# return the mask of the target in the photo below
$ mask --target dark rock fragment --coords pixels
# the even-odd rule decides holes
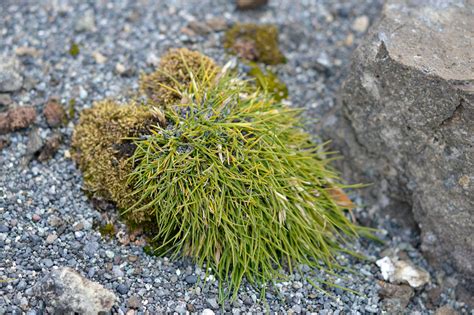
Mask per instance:
[[[399,285],[391,284],[383,281],[379,281],[380,288],[379,294],[383,300],[383,309],[389,313],[394,313],[403,312],[406,308],[414,294],[414,290],[408,285],[403,284]]]
[[[57,151],[62,141],[62,135],[58,133],[56,133],[51,136],[51,137],[47,139],[40,151],[38,156],[38,160],[42,162],[43,162],[52,158]]]

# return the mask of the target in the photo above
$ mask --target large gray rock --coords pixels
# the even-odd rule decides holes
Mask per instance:
[[[381,19],[372,27],[366,40],[355,52],[348,78],[343,85],[337,114],[327,114],[325,121],[334,122],[326,127],[326,135],[333,137],[336,148],[345,156],[342,168],[345,177],[357,182],[374,183],[366,192],[366,198],[380,209],[390,209],[392,217],[405,223],[418,225],[421,231],[422,249],[431,262],[448,270],[451,265],[468,277],[473,278],[474,272],[474,2],[458,0],[389,0],[385,5]]]
[[[53,270],[36,284],[33,291],[39,297],[46,303],[47,307],[51,307],[54,314],[67,314],[71,313],[96,315],[101,312],[109,312],[116,300],[116,296],[111,292],[98,283],[88,280],[70,268],[63,267],[63,268]]]

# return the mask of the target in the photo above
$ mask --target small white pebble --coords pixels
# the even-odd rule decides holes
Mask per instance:
[[[157,57],[153,52],[148,54],[146,60],[147,64],[157,67],[159,65],[160,59],[161,58]]]
[[[366,31],[368,27],[370,22],[368,17],[364,15],[362,16],[360,16],[355,19],[352,25],[352,29],[355,31],[362,33]]]
[[[82,99],[86,99],[88,95],[88,92],[81,86],[80,85],[79,92],[79,97]]]
[[[57,239],[57,235],[55,234],[49,234],[46,240],[46,243],[50,244],[55,243],[53,242]]]
[[[105,63],[107,61],[107,57],[106,57],[98,51],[95,51],[92,55],[94,59],[97,62],[95,63],[101,64]]]
[[[295,289],[299,289],[303,287],[303,283],[299,281],[295,281],[293,284],[293,288]]]
[[[113,252],[109,250],[108,249],[105,253],[107,257],[111,259],[114,258],[115,255],[114,252]]]
[[[118,74],[122,74],[125,73],[126,69],[124,65],[120,63],[117,63],[115,67],[115,69]]]

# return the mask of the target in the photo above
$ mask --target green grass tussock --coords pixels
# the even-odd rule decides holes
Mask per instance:
[[[257,89],[253,83],[241,79],[234,73],[217,66],[211,59],[187,50],[175,50],[162,59],[163,65],[154,73],[142,78],[142,88],[151,100],[149,105],[118,105],[109,101],[98,103],[93,109],[84,111],[75,131],[73,143],[79,150],[78,161],[90,189],[116,202],[123,215],[134,218],[134,222],[151,222],[156,253],[177,258],[184,255],[190,256],[200,265],[211,269],[234,298],[244,278],[259,287],[282,276],[282,271],[302,263],[328,270],[339,266],[336,259],[338,253],[347,252],[344,245],[358,236],[358,229],[345,215],[354,206],[344,193],[337,174],[329,165],[331,158],[323,145],[313,144],[310,136],[302,129],[299,110],[283,105],[273,93]]]

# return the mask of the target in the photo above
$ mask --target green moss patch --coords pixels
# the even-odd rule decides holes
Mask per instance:
[[[161,58],[158,69],[152,73],[147,75],[143,75],[140,80],[140,87],[143,93],[147,95],[152,102],[156,105],[164,107],[172,105],[181,100],[183,90],[187,89],[188,85],[196,81],[210,85],[217,74],[219,67],[209,58],[195,51],[192,51],[185,48],[179,49],[172,49]]]
[[[145,131],[157,120],[153,113],[146,107],[135,103],[120,105],[108,99],[97,103],[91,108],[83,111],[74,132],[72,144],[76,151],[76,160],[83,173],[85,188],[92,196],[112,201],[120,208],[126,208],[133,203],[127,183],[127,177],[133,168],[128,159],[133,150],[129,148],[134,144],[125,138],[139,135]]]
[[[113,239],[115,236],[115,228],[113,224],[112,223],[108,223],[104,225],[99,227],[99,231],[102,237],[105,238]]]
[[[279,80],[278,76],[272,70],[268,69],[262,70],[259,65],[253,62],[249,63],[250,68],[249,75],[254,78],[257,86],[261,89],[273,95],[276,100],[279,101],[288,97],[288,88],[283,82]]]
[[[279,49],[278,42],[278,31],[276,27],[271,25],[245,24],[237,23],[225,33],[224,46],[229,52],[249,61],[261,62],[269,65],[273,65],[285,62],[286,59]]]
[[[74,57],[77,57],[78,56],[80,52],[80,48],[78,44],[73,42],[74,43],[71,43],[69,50],[69,54]]]

